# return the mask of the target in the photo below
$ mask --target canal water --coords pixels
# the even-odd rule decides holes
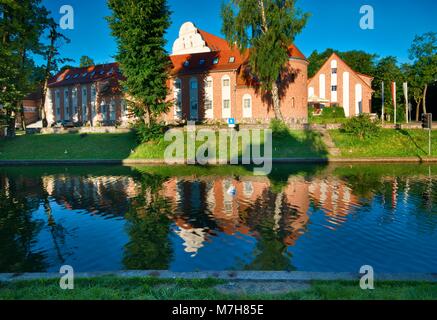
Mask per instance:
[[[175,271],[234,270],[358,271],[362,265],[372,265],[376,272],[437,272],[437,166],[427,165],[374,165],[286,165],[276,166],[268,177],[254,176],[250,167],[189,167],[185,166],[119,167],[115,166],[67,167],[0,167],[0,272],[58,272],[62,265],[71,265],[76,272],[95,271],[166,269]]]

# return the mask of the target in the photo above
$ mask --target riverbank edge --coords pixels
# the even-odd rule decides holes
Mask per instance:
[[[165,280],[183,279],[185,280],[208,279],[213,279],[231,281],[286,281],[295,282],[318,281],[359,281],[363,275],[358,273],[346,272],[308,272],[296,271],[292,272],[282,271],[214,271],[192,272],[178,272],[155,270],[150,270],[146,271],[125,271],[103,272],[94,272],[74,273],[75,279],[84,279],[106,277],[129,278],[153,278]],[[437,273],[375,273],[375,281],[414,282],[426,282],[437,283]],[[59,279],[62,275],[58,273],[25,273],[21,274],[5,273],[0,273],[0,282],[12,282],[21,281],[44,280]]]
[[[128,166],[141,165],[187,165],[187,160],[173,161],[169,163],[162,159],[125,159],[121,160],[113,159],[91,159],[75,160],[0,160],[0,166],[20,166],[43,165],[124,165]],[[437,163],[437,157],[428,157],[424,158],[412,157],[376,157],[374,158],[276,158],[272,159],[272,163],[280,164],[295,163],[321,164],[336,163]],[[233,165],[226,161],[218,161],[218,163],[209,165]],[[265,159],[253,159],[252,163],[261,164],[265,162]],[[236,165],[241,165],[240,163]]]

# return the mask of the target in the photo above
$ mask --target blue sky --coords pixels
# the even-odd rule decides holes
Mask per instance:
[[[400,62],[408,62],[408,50],[415,35],[430,31],[437,31],[437,1],[433,0],[300,0],[297,5],[304,10],[312,14],[308,24],[301,34],[297,36],[295,43],[307,56],[316,48],[319,52],[330,47],[342,51],[347,50],[358,49],[383,56],[392,55],[398,57]],[[74,59],[78,62],[81,55],[87,55],[93,58],[96,63],[112,62],[117,51],[116,44],[110,33],[105,17],[111,14],[106,4],[106,0],[43,0],[44,5],[52,12],[52,16],[59,21],[60,16],[59,11],[61,6],[67,4],[72,6],[75,11],[75,29],[64,31],[65,35],[71,39],[71,43],[63,45],[61,49],[62,56]],[[179,26],[186,21],[193,21],[200,29],[219,35],[221,27],[220,8],[222,0],[169,0],[169,4],[173,13],[171,18],[172,24],[167,35],[167,50],[171,52],[171,47],[178,34]],[[362,5],[372,5],[375,13],[375,30],[363,30],[359,27],[360,15],[359,10]]]

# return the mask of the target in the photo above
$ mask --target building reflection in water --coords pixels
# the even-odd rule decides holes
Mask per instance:
[[[42,271],[46,263],[45,250],[33,252],[37,237],[44,227],[49,231],[57,262],[65,263],[74,248],[65,245],[65,238],[73,235],[80,226],[66,226],[55,210],[74,211],[99,218],[122,220],[127,238],[122,244],[122,265],[127,269],[168,269],[176,251],[181,250],[189,257],[194,259],[222,235],[253,239],[252,257],[242,262],[241,268],[267,270],[294,270],[289,248],[296,246],[300,238],[307,233],[313,222],[312,215],[322,216],[322,225],[327,231],[339,230],[349,221],[350,217],[375,201],[385,208],[381,222],[389,224],[397,217],[386,213],[395,211],[400,206],[406,210],[410,207],[422,229],[432,230],[435,226],[433,220],[420,213],[435,212],[436,185],[434,177],[398,177],[394,175],[377,176],[354,174],[309,173],[285,175],[286,179],[278,185],[272,177],[239,176],[224,175],[168,177],[134,170],[126,174],[115,175],[55,174],[29,175],[1,173],[0,215],[14,211],[14,216],[3,217],[0,227],[1,242],[0,251],[3,255],[0,264],[1,271]],[[44,219],[34,220],[32,214],[39,211],[44,212]],[[182,246],[177,248],[171,237],[178,237]]]

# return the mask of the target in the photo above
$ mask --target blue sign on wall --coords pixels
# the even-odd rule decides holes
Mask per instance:
[[[228,118],[228,125],[235,125],[235,118]]]

